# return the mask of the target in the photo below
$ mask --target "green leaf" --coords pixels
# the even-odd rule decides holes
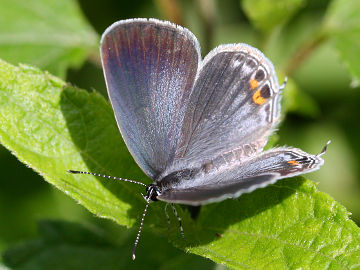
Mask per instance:
[[[264,189],[259,189],[252,193],[244,195],[238,200],[228,200],[221,203],[209,205],[202,212],[199,218],[198,243],[187,249],[193,253],[208,257],[219,263],[223,263],[235,269],[339,269],[360,267],[359,261],[360,251],[360,239],[359,228],[348,217],[348,213],[345,208],[337,203],[329,196],[316,190],[316,186],[310,181],[304,180],[300,177],[280,181],[276,184]]]
[[[360,79],[360,1],[356,0],[333,0],[328,9],[324,21],[323,31],[327,33],[334,43],[342,59],[346,65],[354,79],[353,86],[358,86]]]
[[[107,218],[126,226],[131,226],[139,219],[144,208],[144,201],[140,194],[144,189],[135,185],[84,175],[73,175],[66,173],[67,169],[85,170],[134,179],[150,183],[132,160],[118,132],[110,105],[100,95],[71,87],[60,80],[48,74],[27,66],[15,67],[0,61],[0,141],[21,160],[43,175],[46,180],[65,192],[98,216]],[[359,267],[360,245],[360,229],[349,219],[347,210],[327,195],[318,191],[312,182],[299,177],[280,181],[276,184],[242,196],[235,200],[228,200],[202,207],[197,220],[192,220],[188,211],[184,208],[176,206],[183,221],[186,240],[181,239],[175,217],[171,215],[171,227],[168,231],[162,202],[151,204],[145,220],[145,226],[162,235],[166,235],[175,245],[189,252],[197,254],[235,269],[253,268],[260,269],[312,268],[317,269],[328,268],[333,269]],[[141,238],[140,245],[146,241]]]
[[[275,28],[284,24],[305,4],[305,0],[282,0],[278,1],[268,0],[242,0],[242,7],[247,16],[251,20],[255,27],[263,31],[268,32]]]
[[[97,215],[113,219],[123,225],[130,226],[135,222],[136,218],[135,214],[126,213],[133,207],[143,207],[143,202],[137,186],[119,184],[105,179],[99,180],[93,177],[80,177],[72,175],[65,171],[69,169],[95,171],[110,175],[132,176],[145,178],[129,155],[123,142],[115,122],[112,110],[109,104],[100,94],[87,92],[70,86],[59,79],[32,67],[24,66],[17,68],[1,61],[0,84],[0,118],[1,128],[0,135],[1,143],[10,150],[23,162],[37,171],[49,182],[80,202]]]
[[[108,240],[109,234],[96,227],[87,227],[74,223],[55,221],[41,221],[38,226],[39,234],[39,238],[16,246],[6,251],[3,255],[5,265],[12,269],[20,269],[24,270],[31,269],[75,269],[79,270],[102,269],[170,269],[185,269],[186,265],[191,265],[197,269],[214,269],[216,265],[210,261],[205,260],[198,256],[185,254],[177,249],[168,246],[167,241],[145,231],[143,236],[150,240],[138,249],[138,259],[134,262],[129,259],[133,242],[135,236],[134,232],[129,233],[124,231],[120,236],[121,244],[115,244]]]
[[[60,1],[52,0],[34,0],[30,1],[14,0],[10,1],[6,0],[0,0],[0,57],[14,64],[21,63],[26,63],[34,65],[47,70],[61,77],[65,77],[67,67],[79,67],[91,52],[98,51],[98,36],[87,22],[84,17],[76,1],[72,0],[64,0]]]

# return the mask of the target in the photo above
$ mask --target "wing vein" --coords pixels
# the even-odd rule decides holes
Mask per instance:
[[[192,137],[198,126],[205,111],[210,102],[212,97],[216,90],[216,86],[219,84],[219,80],[217,79],[214,87],[213,88],[212,92],[208,100],[207,100],[203,110],[202,110],[199,118],[197,122],[191,132],[191,134],[188,139],[188,142],[190,142]],[[222,78],[225,70],[225,68],[224,68],[218,77],[219,79]],[[183,155],[184,156],[187,152],[189,148],[189,144],[187,144],[184,152]],[[192,124],[194,121],[196,110],[194,110],[192,120]],[[197,100],[197,103],[195,104],[199,104],[199,101],[202,91],[201,91]],[[196,86],[197,80],[195,83],[195,88]],[[225,66],[228,67],[229,63]],[[204,84],[202,85],[205,85],[205,81]],[[207,81],[209,81],[208,79]]]

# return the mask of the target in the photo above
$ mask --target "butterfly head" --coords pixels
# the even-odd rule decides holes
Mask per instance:
[[[149,202],[150,201],[158,201],[157,196],[159,196],[161,193],[160,187],[155,184],[151,184],[146,187],[146,195],[143,195],[145,200]]]

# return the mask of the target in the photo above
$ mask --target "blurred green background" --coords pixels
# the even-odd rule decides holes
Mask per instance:
[[[324,22],[331,1],[291,1],[296,8],[287,10],[281,21],[272,21],[270,17],[265,18],[265,23],[255,17],[263,11],[260,7],[269,1],[259,1],[259,7],[251,6],[250,1],[229,0],[225,1],[136,0],[128,1],[105,0],[99,1],[66,1],[77,7],[77,13],[84,17],[80,19],[94,29],[92,37],[94,41],[89,42],[87,52],[79,52],[75,50],[61,54],[48,54],[49,59],[44,58],[41,62],[30,57],[21,58],[22,54],[11,50],[23,42],[18,32],[8,32],[8,29],[22,29],[30,34],[32,30],[27,28],[27,20],[32,20],[32,13],[45,22],[49,20],[56,25],[53,18],[40,17],[41,8],[47,9],[54,5],[55,1],[14,1],[0,0],[0,58],[15,64],[19,62],[33,64],[45,69],[83,89],[95,89],[106,96],[105,84],[99,62],[97,44],[100,35],[106,27],[117,20],[138,17],[149,17],[168,20],[179,23],[191,30],[199,39],[204,55],[219,44],[244,42],[259,48],[274,64],[278,72],[280,84],[286,74],[290,80],[284,94],[284,111],[286,115],[278,131],[279,139],[276,145],[289,145],[298,147],[310,153],[318,153],[330,138],[332,141],[324,158],[325,164],[322,169],[306,177],[319,183],[319,189],[329,194],[348,209],[352,214],[352,218],[359,226],[360,222],[360,128],[360,94],[357,80],[348,62],[342,58],[341,48],[321,26]],[[0,166],[2,175],[0,181],[0,253],[15,244],[37,237],[37,221],[46,219],[71,221],[102,229],[105,235],[122,235],[127,234],[111,222],[98,219],[92,216],[87,210],[47,183],[38,175],[21,163],[6,148],[0,147]],[[178,269],[185,261],[206,269],[221,267],[193,255],[184,256],[174,248],[171,258],[178,258]],[[56,20],[67,21],[66,17],[57,16]],[[167,241],[163,239],[153,239],[155,243]],[[14,21],[3,21],[10,16],[14,17]],[[139,248],[139,253],[144,252],[146,245]],[[129,232],[129,239],[133,239],[133,232]],[[130,243],[124,250],[132,248]],[[357,55],[360,55],[360,50],[357,46]],[[12,39],[13,43],[5,42]]]

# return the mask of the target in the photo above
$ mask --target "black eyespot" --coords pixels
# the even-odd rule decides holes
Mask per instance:
[[[262,97],[266,99],[270,97],[271,95],[271,93],[270,88],[268,84],[267,84],[262,87],[260,92],[261,96]]]

